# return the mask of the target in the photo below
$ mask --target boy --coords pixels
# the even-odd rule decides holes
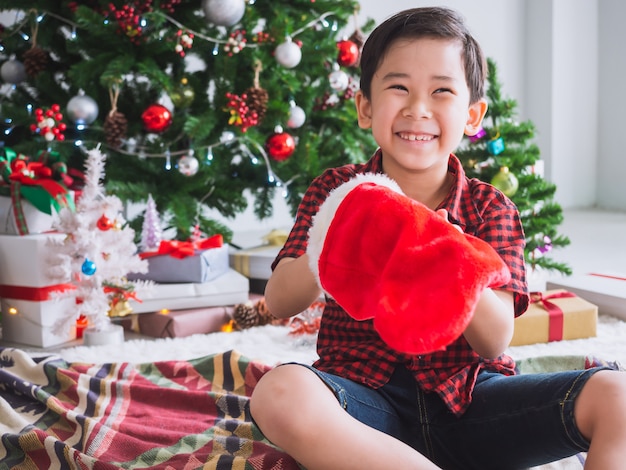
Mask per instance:
[[[330,298],[322,318],[317,347],[320,358],[312,367],[296,364],[281,365],[264,375],[251,397],[251,413],[264,434],[309,469],[502,469],[534,466],[589,450],[585,469],[618,469],[626,459],[626,382],[622,373],[600,369],[537,375],[515,375],[513,359],[503,354],[512,337],[514,317],[523,313],[528,304],[523,253],[524,237],[515,205],[491,185],[466,178],[459,160],[452,154],[464,135],[477,134],[487,108],[484,96],[485,62],[481,49],[456,13],[444,8],[417,8],[398,13],[378,26],[364,44],[361,60],[361,88],[355,97],[360,127],[370,128],[380,148],[367,163],[328,170],[312,183],[299,208],[296,224],[277,258],[265,294],[268,307],[275,316],[288,317],[304,310],[322,293],[308,265],[307,236],[314,214],[331,190],[360,173],[383,173],[397,182],[404,194],[431,208],[464,232],[485,240],[495,249],[511,271],[511,281],[497,289],[484,288],[466,331],[445,350],[419,356],[400,353],[388,347],[379,337],[370,321],[354,321]]]

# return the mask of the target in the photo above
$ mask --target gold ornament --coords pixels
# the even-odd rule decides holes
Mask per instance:
[[[121,300],[116,302],[112,302],[111,307],[108,313],[109,317],[123,317],[130,314],[134,311],[127,300]]]
[[[505,166],[500,168],[499,172],[495,175],[491,181],[491,184],[504,193],[506,196],[511,197],[517,192],[519,185],[518,179],[514,174],[510,172],[509,168]]]

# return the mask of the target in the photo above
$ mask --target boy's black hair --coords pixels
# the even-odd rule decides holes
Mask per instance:
[[[480,46],[470,33],[461,15],[453,10],[443,7],[425,7],[404,10],[390,17],[374,29],[367,39],[363,47],[360,62],[361,74],[360,87],[365,97],[369,99],[371,91],[371,81],[377,69],[391,45],[396,41],[402,39],[434,38],[458,41],[462,47],[462,57],[466,80],[470,93],[470,105],[484,97],[484,88],[487,71],[485,58]]]

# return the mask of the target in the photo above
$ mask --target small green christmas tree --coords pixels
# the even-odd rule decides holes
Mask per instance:
[[[505,193],[518,207],[526,237],[525,256],[528,268],[532,270],[539,268],[549,271],[556,271],[566,274],[571,274],[571,269],[567,264],[555,261],[548,254],[552,249],[569,245],[570,241],[567,237],[559,234],[557,230],[563,220],[562,207],[553,199],[557,187],[544,179],[538,166],[540,162],[540,150],[532,141],[535,133],[535,127],[531,121],[518,122],[515,118],[517,105],[516,100],[502,97],[502,86],[498,79],[496,62],[488,58],[488,87],[486,92],[489,105],[483,128],[477,136],[467,139],[456,154],[461,161],[468,177],[474,177],[493,184]]]

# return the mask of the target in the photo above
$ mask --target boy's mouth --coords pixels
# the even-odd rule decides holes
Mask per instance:
[[[401,139],[411,141],[430,141],[434,139],[435,137],[434,135],[426,134],[417,134],[401,132],[396,133]]]

